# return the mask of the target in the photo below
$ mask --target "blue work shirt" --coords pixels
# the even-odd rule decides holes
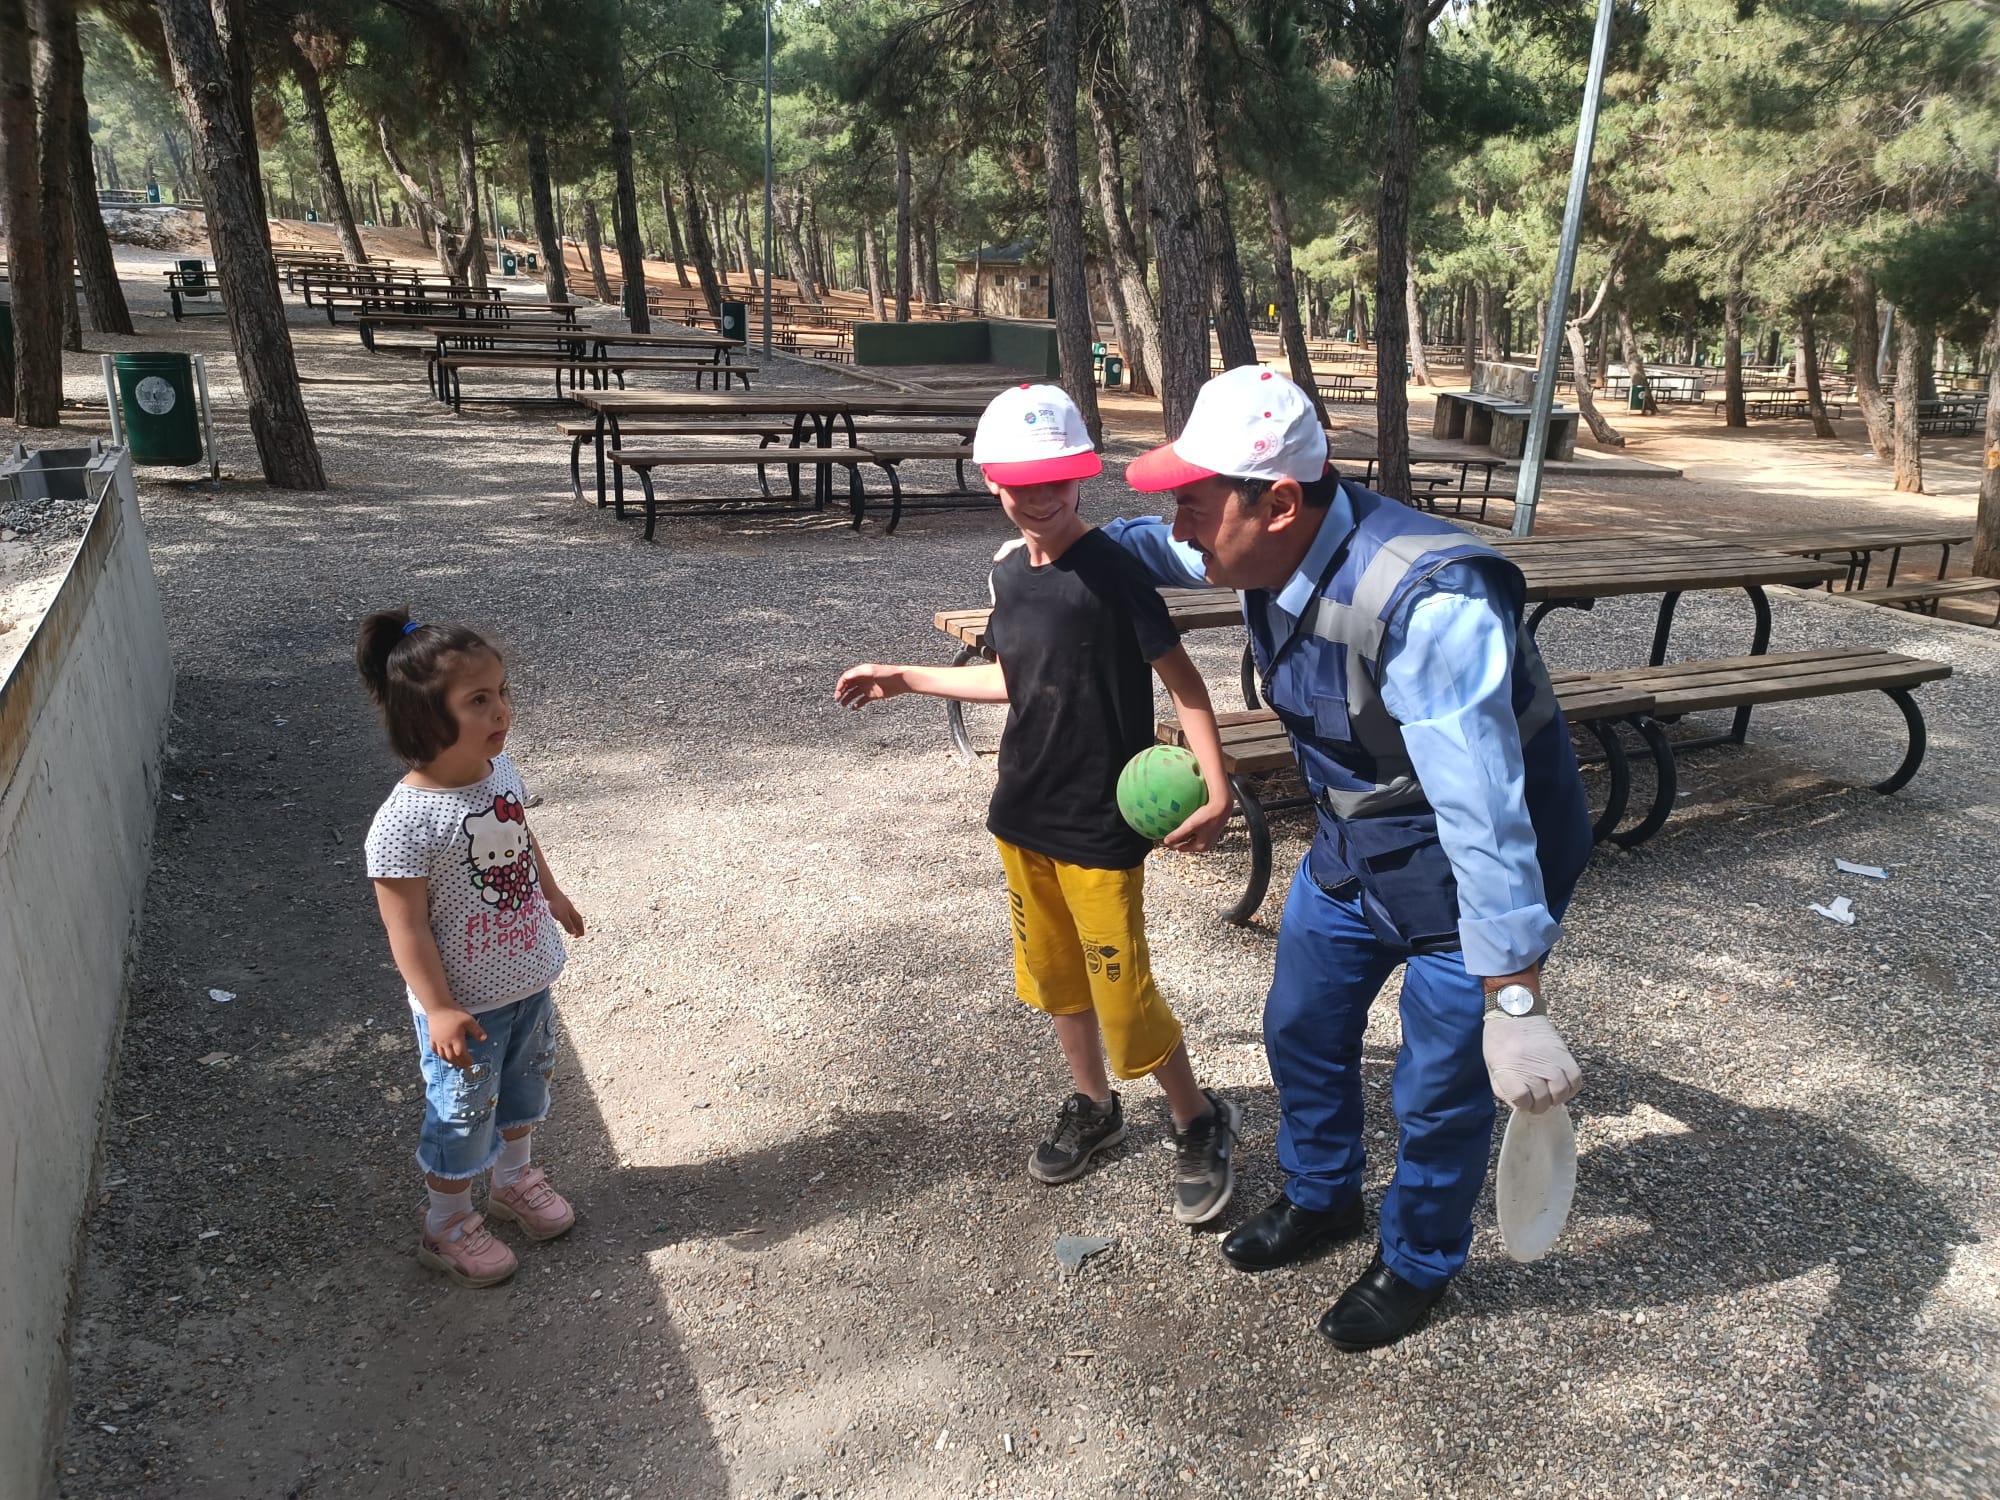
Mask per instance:
[[[1476,566],[1454,562],[1415,588],[1388,626],[1378,670],[1383,703],[1399,721],[1407,753],[1437,820],[1438,836],[1457,883],[1460,943],[1468,972],[1482,976],[1515,973],[1544,958],[1560,936],[1560,926],[1547,907],[1536,842],[1527,806],[1522,751],[1510,679],[1519,622],[1492,594]],[[1355,518],[1343,489],[1331,503],[1309,551],[1285,586],[1267,598],[1273,626],[1282,636],[1309,606]],[[1208,584],[1199,552],[1173,539],[1168,522],[1149,517],[1113,521],[1102,529],[1138,557],[1161,586],[1198,587]]]

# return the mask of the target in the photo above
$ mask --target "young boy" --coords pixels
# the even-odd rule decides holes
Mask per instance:
[[[1080,1177],[1094,1153],[1124,1139],[1123,1107],[1108,1078],[1155,1077],[1167,1095],[1175,1123],[1174,1217],[1183,1224],[1204,1224],[1222,1212],[1231,1197],[1238,1108],[1195,1081],[1180,1028],[1151,976],[1143,914],[1143,865],[1151,843],[1123,822],[1114,800],[1118,776],[1130,757],[1154,743],[1150,662],[1172,697],[1209,789],[1208,802],[1164,839],[1169,847],[1204,852],[1218,838],[1232,803],[1210,700],[1154,587],[1129,554],[1078,516],[1080,481],[1102,471],[1079,411],[1057,386],[1023,385],[996,396],[977,425],[973,457],[1022,539],[1003,548],[989,577],[994,606],[986,640],[997,661],[956,667],[861,664],[841,675],[834,696],[849,708],[911,692],[966,701],[1010,704],[987,823],[1006,869],[1018,995],[1050,1016],[1076,1089],[1028,1163],[1031,1176],[1049,1185]]]

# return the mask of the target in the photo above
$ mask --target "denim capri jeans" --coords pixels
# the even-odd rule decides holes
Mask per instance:
[[[559,1046],[550,988],[520,1001],[476,1014],[487,1040],[468,1041],[469,1061],[465,1068],[451,1066],[431,1050],[427,1016],[417,1010],[415,1023],[426,1090],[425,1113],[417,1159],[424,1172],[449,1180],[467,1180],[490,1168],[501,1154],[501,1132],[542,1122],[549,1112],[549,1078]]]

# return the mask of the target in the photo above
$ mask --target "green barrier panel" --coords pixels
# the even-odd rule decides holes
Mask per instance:
[[[136,464],[183,466],[199,462],[204,454],[191,356],[177,353],[123,353],[112,356],[126,440]]]
[[[981,320],[949,323],[858,323],[853,328],[854,361],[861,366],[888,366],[918,364],[975,364],[989,362],[988,324]]]
[[[991,363],[1020,369],[1040,377],[1052,379],[1059,377],[1060,367],[1054,327],[1042,324],[996,322],[990,325],[989,359]]]

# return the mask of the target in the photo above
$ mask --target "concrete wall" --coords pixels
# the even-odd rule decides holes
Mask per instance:
[[[172,665],[129,467],[117,451],[90,473],[91,494],[110,492],[98,508],[50,610],[0,691],[0,1498],[33,1497],[53,1490],[49,1460],[66,1402],[66,1327],[76,1256],[123,1007],[126,961],[148,872],[162,742],[172,695]]]

